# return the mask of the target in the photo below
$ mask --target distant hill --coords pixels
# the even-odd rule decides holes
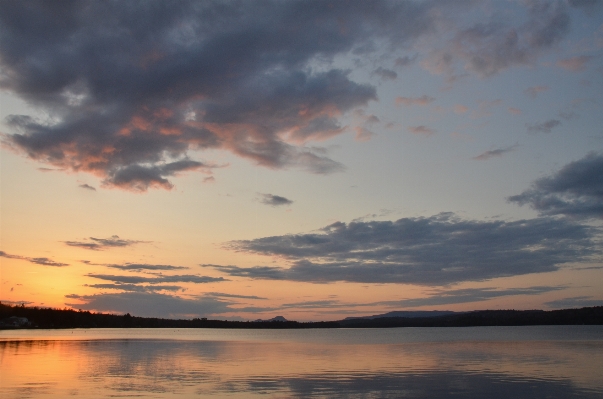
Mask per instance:
[[[267,320],[258,319],[253,321],[254,322],[288,322],[288,320],[282,316],[277,316]]]
[[[347,317],[343,320],[369,319],[402,317],[405,318],[421,318],[434,317],[457,314],[462,312],[446,311],[393,311],[387,313],[369,316]]]

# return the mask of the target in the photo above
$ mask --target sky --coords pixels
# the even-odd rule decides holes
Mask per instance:
[[[172,318],[203,317],[232,320],[266,319],[279,315],[298,321],[331,320],[403,310],[554,309],[603,305],[603,1],[593,0],[288,1],[131,1],[0,1],[0,299],[2,303]]]

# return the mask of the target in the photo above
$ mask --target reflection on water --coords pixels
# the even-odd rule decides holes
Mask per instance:
[[[153,330],[141,331],[117,330],[63,331],[49,340],[48,332],[37,331],[26,340],[14,340],[7,334],[0,333],[0,398],[61,398],[70,396],[90,398],[113,397],[187,397],[345,398],[603,398],[603,327],[559,327],[545,329],[500,328],[495,330],[463,329],[416,329],[297,331],[261,331]],[[73,335],[94,337],[72,339]],[[532,338],[517,339],[523,334]]]

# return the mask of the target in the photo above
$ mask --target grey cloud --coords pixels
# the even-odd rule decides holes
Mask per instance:
[[[564,37],[569,27],[568,5],[559,1],[530,1],[525,8],[517,7],[522,17],[500,22],[497,14],[489,22],[467,27],[461,12],[476,9],[471,1],[364,1],[334,2],[293,0],[250,2],[147,1],[138,3],[110,2],[4,2],[0,3],[0,88],[18,96],[39,112],[51,116],[45,122],[26,115],[12,115],[6,121],[12,130],[3,137],[6,144],[27,157],[66,171],[87,172],[100,177],[104,186],[139,191],[155,188],[171,189],[173,176],[194,170],[211,174],[215,164],[188,158],[194,152],[222,148],[261,166],[278,169],[293,168],[321,174],[343,171],[343,165],[304,146],[307,142],[327,139],[346,131],[339,118],[377,99],[376,87],[355,81],[349,71],[333,68],[328,62],[338,56],[358,54],[380,60],[395,58],[395,66],[410,65],[420,54],[400,56],[410,48],[419,48],[422,41],[454,37],[436,57],[446,69],[461,59],[469,70],[486,77],[513,65],[528,64]],[[375,64],[373,71],[381,77],[394,78],[395,72]],[[518,26],[514,21],[527,19],[526,23]]]
[[[147,283],[151,284],[168,283],[198,283],[198,284],[219,282],[228,281],[222,277],[216,277],[192,275],[160,275],[153,277],[112,275],[89,273],[86,276],[98,279],[115,282],[116,283],[136,284]]]
[[[289,205],[293,204],[293,201],[281,196],[270,194],[261,194],[262,198],[261,202],[266,205],[274,206],[278,206]]]
[[[93,191],[96,191],[96,188],[87,184],[80,184],[79,187],[85,189]]]
[[[180,286],[172,285],[156,285],[144,286],[133,284],[106,284],[89,284],[84,286],[93,288],[102,289],[108,289],[121,290],[127,292],[153,292],[165,290],[170,291],[180,291],[184,289]]]
[[[381,79],[386,80],[395,80],[398,76],[396,72],[391,70],[380,67],[379,67],[372,72],[375,75],[379,76]]]
[[[64,241],[63,243],[69,246],[77,247],[85,249],[94,250],[101,250],[114,247],[125,247],[135,245],[141,243],[148,243],[148,241],[141,241],[137,240],[123,239],[116,235],[114,235],[108,238],[101,238],[89,237],[89,241]]]
[[[596,299],[592,297],[588,296],[578,296],[576,297],[570,297],[552,301],[546,302],[545,305],[551,308],[556,309],[579,308],[586,307],[599,306],[603,306],[603,299]]]
[[[38,109],[51,115],[54,122],[40,121],[28,116],[13,115],[6,121],[15,131],[4,139],[16,150],[33,159],[68,170],[89,172],[104,178],[103,185],[139,191],[155,188],[172,189],[170,177],[179,172],[201,170],[210,173],[213,165],[187,158],[190,151],[217,148],[227,150],[263,166],[274,168],[300,168],[313,173],[329,173],[343,169],[340,163],[313,153],[300,145],[309,140],[323,140],[344,131],[333,115],[342,115],[377,98],[375,87],[350,80],[348,71],[336,69],[321,71],[310,68],[314,60],[331,58],[362,48],[371,49],[375,39],[399,49],[435,28],[434,3],[361,1],[327,3],[299,1],[250,3],[244,2],[175,2],[148,1],[143,3],[85,2],[50,4],[43,2],[2,2],[0,10],[0,66],[3,70],[0,87],[17,95]]]
[[[408,127],[408,129],[412,134],[430,136],[436,133],[436,131],[423,125],[419,125],[421,126],[414,126]]]
[[[549,133],[553,130],[552,129],[561,125],[561,121],[554,119],[552,119],[541,123],[533,124],[526,124],[526,127],[529,133]]]
[[[231,311],[227,303],[214,298],[204,298],[188,299],[175,296],[151,292],[123,292],[80,296],[73,294],[65,297],[81,301],[81,303],[66,303],[66,305],[79,309],[107,312],[130,313],[137,316],[148,317],[186,318],[195,317],[206,317],[215,314]]]
[[[416,53],[415,55],[411,57],[409,56],[399,57],[395,60],[394,65],[397,67],[405,67],[411,64],[416,60],[418,55]]]
[[[69,264],[65,263],[57,262],[53,260],[46,257],[29,257],[9,254],[3,251],[0,251],[0,257],[3,257],[11,259],[16,259],[28,261],[28,262],[44,266],[60,267],[69,266]]]
[[[395,100],[396,104],[401,105],[409,106],[414,105],[420,105],[424,106],[429,104],[436,100],[435,99],[435,98],[425,95],[418,97],[397,97]]]
[[[429,285],[434,284],[444,285],[466,281],[480,281],[498,277],[557,271],[562,264],[586,260],[602,252],[593,241],[599,230],[593,227],[571,223],[565,220],[543,218],[507,222],[498,220],[489,221],[463,220],[449,212],[428,217],[404,218],[396,221],[338,222],[324,228],[318,233],[277,236],[226,243],[225,248],[237,251],[270,256],[284,257],[292,263],[292,267],[260,266],[245,268],[234,266],[209,266],[229,275],[257,279],[284,280],[323,283],[339,281],[374,283],[404,283]]]
[[[529,96],[533,98],[536,98],[538,94],[549,90],[549,87],[547,86],[532,86],[534,87],[530,87],[524,91]]]
[[[268,298],[249,295],[240,295],[224,293],[214,292],[209,292],[204,294],[204,296],[219,297],[229,298],[246,299],[252,299],[265,300]]]
[[[533,183],[530,188],[518,195],[509,197],[508,201],[523,205],[528,205],[542,215],[563,215],[575,218],[599,218],[603,217],[603,165],[603,154],[592,153],[581,159],[568,164],[552,175],[538,179]]]
[[[164,265],[147,264],[129,263],[124,264],[104,264],[103,266],[121,270],[134,271],[140,271],[145,270],[158,271],[175,270],[190,269],[187,267],[182,266]]]
[[[516,144],[511,146],[503,148],[492,150],[487,151],[471,159],[478,160],[487,160],[494,157],[499,157],[509,152],[511,152],[517,149],[518,145]]]
[[[505,69],[518,65],[530,65],[545,51],[561,41],[564,36],[569,32],[570,18],[565,1],[536,1],[526,2],[527,14],[527,21],[521,25],[514,26],[511,21],[506,21],[499,15],[493,15],[489,21],[478,23],[459,31],[444,50],[437,50],[423,63],[427,68],[436,73],[445,73],[454,77],[454,65],[457,59],[464,63],[464,68],[483,77],[494,75]]]
[[[566,289],[568,287],[562,286],[533,286],[535,287],[504,289],[492,288],[474,288],[439,291],[430,296],[423,298],[418,298],[406,299],[395,301],[382,301],[375,304],[393,307],[411,308],[415,307],[445,305],[476,302],[480,302],[495,298],[506,296],[529,295],[539,295],[544,293]]]

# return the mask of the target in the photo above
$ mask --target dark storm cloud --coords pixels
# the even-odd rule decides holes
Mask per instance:
[[[569,28],[568,5],[559,1],[530,1],[526,5],[527,21],[518,27],[515,19],[503,20],[492,15],[491,21],[465,27],[462,12],[473,9],[474,1],[311,1],[294,0],[246,2],[147,1],[143,2],[92,1],[60,2],[0,2],[0,88],[16,95],[49,117],[44,121],[25,115],[11,115],[6,122],[13,130],[3,138],[18,153],[60,169],[88,172],[102,178],[104,186],[139,191],[155,188],[172,189],[171,177],[192,170],[211,174],[215,165],[188,157],[195,150],[224,149],[268,168],[299,168],[312,173],[331,173],[343,170],[343,165],[306,147],[307,142],[324,140],[342,133],[346,127],[340,124],[340,117],[377,99],[376,87],[354,80],[350,71],[334,68],[330,62],[337,56],[356,55],[377,60],[391,59],[397,67],[411,64],[418,56],[418,39],[441,41],[454,36],[424,64],[439,73],[458,60],[466,63],[465,68],[482,76],[490,76],[509,66],[532,63],[544,50],[558,43]],[[398,73],[376,64],[370,69],[381,78],[394,79]]]
[[[261,202],[264,204],[269,205],[274,207],[275,206],[290,205],[294,202],[293,201],[281,196],[269,194],[261,194],[262,197]]]
[[[552,119],[541,123],[531,124],[526,124],[527,131],[530,133],[550,133],[552,130],[554,128],[561,125],[561,121],[554,119]]]
[[[552,175],[538,179],[530,187],[521,194],[509,197],[508,201],[523,205],[528,205],[542,215],[563,215],[575,218],[595,218],[599,219],[603,217],[603,154],[592,153],[581,159],[568,164]]]
[[[168,283],[198,283],[198,284],[219,282],[228,281],[222,277],[216,277],[192,275],[160,275],[153,277],[112,275],[89,273],[86,276],[98,279],[115,282],[115,283],[136,284],[147,283],[151,284]]]
[[[517,149],[518,145],[516,143],[515,145],[503,148],[492,150],[487,151],[471,159],[478,160],[487,160],[494,157],[499,157],[509,152],[511,152]]]
[[[0,257],[3,257],[11,259],[16,259],[28,261],[28,262],[44,266],[61,267],[65,266],[69,266],[69,264],[54,261],[46,257],[29,257],[17,255],[12,255],[7,253],[3,251],[0,251]]]
[[[121,293],[86,295],[66,295],[66,298],[80,301],[83,303],[66,303],[66,305],[78,309],[108,312],[130,313],[142,317],[166,317],[170,318],[181,317],[202,317],[233,310],[228,307],[229,303],[213,298],[203,298],[189,299],[153,292],[123,292]]]
[[[141,241],[137,240],[123,239],[116,235],[114,235],[108,238],[101,238],[89,237],[89,241],[64,241],[63,243],[69,246],[77,247],[85,249],[94,250],[101,250],[114,247],[125,247],[135,245],[141,243],[148,243],[148,241]]]
[[[285,280],[321,283],[340,281],[374,283],[438,284],[443,285],[466,281],[477,281],[500,277],[555,271],[564,263],[583,261],[602,252],[593,240],[598,232],[596,228],[548,218],[513,221],[489,221],[463,220],[450,213],[443,213],[429,217],[405,218],[396,221],[338,222],[323,228],[321,232],[260,238],[255,240],[233,241],[226,244],[226,248],[236,251],[287,258],[291,263],[292,267],[264,266],[245,268],[234,266],[208,266],[232,276],[277,280]]]

